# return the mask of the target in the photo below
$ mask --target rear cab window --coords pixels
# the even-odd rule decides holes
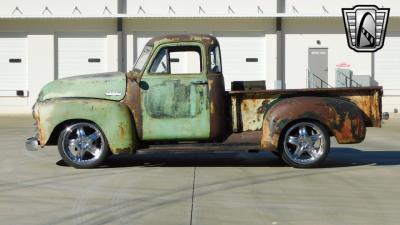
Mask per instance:
[[[221,73],[222,71],[222,67],[221,58],[220,49],[219,45],[213,45],[215,46],[211,46],[210,51],[210,70],[214,72],[215,73]]]

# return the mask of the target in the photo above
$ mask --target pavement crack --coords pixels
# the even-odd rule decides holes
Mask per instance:
[[[193,179],[192,190],[191,203],[190,220],[190,225],[192,225],[193,217],[194,205],[194,201],[195,185],[196,176],[197,164],[197,156],[196,154],[195,163],[195,164],[193,172]]]

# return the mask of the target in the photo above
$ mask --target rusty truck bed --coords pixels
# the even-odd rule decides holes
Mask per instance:
[[[381,86],[375,86],[373,87],[343,88],[300,89],[272,90],[242,91],[231,91],[227,92],[230,98],[231,103],[232,125],[233,132],[254,131],[258,131],[262,129],[263,117],[265,113],[273,104],[281,99],[302,96],[325,97],[330,97],[344,99],[353,103],[364,113],[364,122],[366,127],[381,127],[381,97],[383,92]]]

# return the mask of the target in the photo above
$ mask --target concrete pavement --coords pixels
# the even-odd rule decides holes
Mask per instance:
[[[153,154],[111,157],[103,168],[84,170],[79,170],[64,166],[55,147],[48,147],[38,152],[29,152],[24,150],[24,139],[32,135],[33,130],[30,117],[0,117],[0,151],[3,155],[0,159],[0,224],[169,224],[173,225],[184,224],[210,225],[235,224],[363,224],[398,224],[400,219],[400,119],[391,119],[385,122],[382,128],[369,128],[365,143],[354,145],[338,145],[333,142],[333,148],[323,168],[313,169],[294,169],[286,166],[270,153],[259,153]]]

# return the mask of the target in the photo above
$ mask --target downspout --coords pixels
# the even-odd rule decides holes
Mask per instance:
[[[278,17],[277,19],[276,17],[276,26],[277,46],[277,63],[276,68],[277,66],[277,71],[275,85],[275,89],[284,89],[285,87],[285,52],[284,47],[285,49],[284,35],[282,31],[282,18]]]
[[[117,23],[118,45],[118,69],[119,71],[128,72],[127,64],[126,59],[127,52],[126,45],[126,35],[124,29],[123,17],[118,17],[117,19]],[[127,5],[126,0],[118,0],[118,14],[126,14],[127,10]]]
[[[277,15],[276,20],[276,26],[277,50],[277,59],[276,64],[277,72],[274,86],[276,90],[277,89],[285,89],[285,36],[283,30],[283,18]],[[277,0],[277,13],[285,13],[285,0]]]
[[[126,63],[126,37],[123,27],[123,18],[119,17],[117,19],[117,25],[118,43],[118,70],[121,71],[127,72]]]

